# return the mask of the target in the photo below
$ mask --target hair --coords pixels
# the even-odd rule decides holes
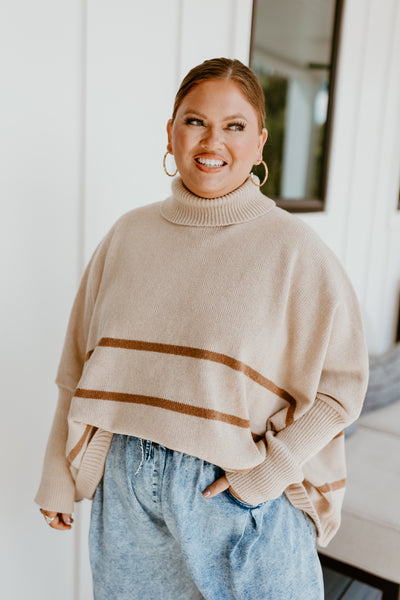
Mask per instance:
[[[172,121],[175,119],[179,106],[187,94],[197,85],[205,81],[216,79],[229,79],[235,82],[240,88],[244,95],[255,110],[257,115],[260,131],[265,127],[265,99],[263,90],[256,75],[252,70],[237,59],[219,58],[215,58],[207,60],[190,70],[183,80],[176,95],[174,105],[172,117]]]

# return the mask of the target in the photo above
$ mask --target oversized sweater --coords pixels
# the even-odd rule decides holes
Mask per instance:
[[[172,195],[163,201],[152,201],[151,191],[145,199],[148,203],[122,216],[98,246],[84,274],[71,315],[57,377],[60,396],[45,457],[43,476],[35,501],[45,509],[72,513],[74,500],[92,496],[100,480],[113,433],[133,435],[200,458],[222,467],[234,492],[245,501],[255,505],[285,493],[290,502],[314,520],[320,545],[326,545],[338,528],[346,480],[343,429],[359,416],[367,385],[367,353],[358,303],[351,285],[338,260],[314,232],[298,218],[278,208],[272,200],[265,197],[249,179],[240,188],[221,198],[205,199],[190,194],[179,177],[172,182]]]

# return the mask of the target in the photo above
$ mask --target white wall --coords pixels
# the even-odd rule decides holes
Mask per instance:
[[[118,216],[134,207],[155,201],[169,194],[171,182],[162,169],[162,158],[166,148],[166,124],[171,115],[174,97],[181,80],[189,69],[207,58],[226,55],[248,60],[251,24],[251,2],[247,0],[202,0],[201,9],[190,0],[149,0],[142,2],[101,0],[89,3],[87,22],[87,82],[85,196],[85,263],[102,236]]]
[[[81,98],[81,16],[79,0],[56,2],[52,0],[16,1],[0,4],[0,100],[1,296],[1,349],[2,417],[0,421],[0,475],[2,488],[0,510],[0,597],[5,599],[42,598],[72,599],[73,595],[73,535],[49,535],[32,500],[37,484],[46,436],[52,419],[56,394],[53,381],[68,314],[76,285],[79,253]]]
[[[397,208],[400,173],[400,5],[397,0],[346,0],[335,108],[335,119],[326,211],[304,217],[336,252],[346,268],[356,289],[362,307],[370,352],[381,353],[393,343],[400,291],[400,213]]]
[[[166,142],[165,128],[177,85],[188,69],[205,58],[218,55],[235,56],[247,62],[250,34],[251,0],[203,0],[200,5],[189,0],[147,0],[143,2],[128,0],[35,0],[3,0],[0,10],[0,165],[2,293],[1,302],[1,359],[3,386],[0,473],[3,486],[0,509],[0,597],[15,599],[85,600],[91,597],[86,538],[90,503],[82,504],[73,533],[57,533],[46,527],[32,501],[39,480],[42,458],[56,399],[54,379],[69,311],[82,269],[100,238],[120,214],[136,206],[157,200],[168,194],[170,182],[161,169]],[[400,10],[398,0],[347,0],[338,86],[327,210],[323,213],[303,216],[339,255],[354,282],[365,314],[370,350],[384,351],[393,340],[400,275],[400,215],[396,209],[400,170]]]

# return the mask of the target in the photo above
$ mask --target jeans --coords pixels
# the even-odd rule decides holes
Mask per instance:
[[[314,600],[323,600],[322,574],[315,543],[315,529],[311,520],[301,511],[293,507],[284,495],[255,507],[242,502],[228,491],[207,500],[200,492],[224,473],[220,468],[198,458],[168,449],[155,443],[130,436],[115,434],[106,463],[104,476],[97,489],[93,501],[89,541],[95,600]]]

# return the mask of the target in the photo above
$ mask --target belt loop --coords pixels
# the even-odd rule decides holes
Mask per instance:
[[[143,441],[144,440],[140,439],[141,453],[141,460],[139,465],[134,475],[137,475],[140,471],[143,465],[145,458],[144,448]],[[147,444],[146,445],[147,447]]]
[[[152,441],[148,440],[146,440],[145,453],[145,460],[149,460],[149,459],[151,456],[152,445]]]

